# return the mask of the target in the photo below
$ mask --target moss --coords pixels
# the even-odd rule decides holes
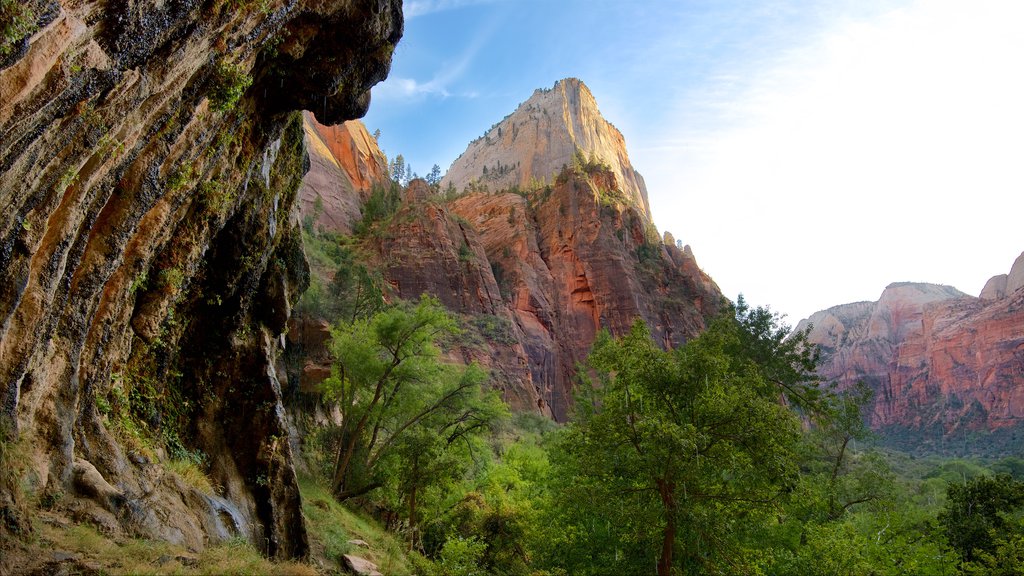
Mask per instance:
[[[228,189],[226,185],[215,179],[204,182],[199,189],[200,197],[200,201],[210,215],[218,218],[226,214],[228,210],[234,203],[236,199],[234,192]]]
[[[233,109],[246,90],[251,86],[253,80],[246,69],[240,65],[221,60],[214,65],[213,74],[210,91],[208,95],[211,109],[216,111],[225,112]]]
[[[184,282],[185,276],[183,271],[179,268],[170,268],[160,271],[160,285],[166,289],[177,290],[181,288]]]
[[[57,189],[62,192],[66,190],[77,182],[78,178],[78,167],[74,165],[68,167],[59,179]]]
[[[180,167],[168,178],[166,183],[167,191],[173,194],[194,185],[195,175],[194,167],[189,163]]]
[[[0,57],[6,56],[13,52],[17,43],[27,36],[35,32],[38,28],[34,12],[22,2],[15,0],[0,0]]]

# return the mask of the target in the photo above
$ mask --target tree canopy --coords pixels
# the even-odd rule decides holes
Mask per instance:
[[[800,418],[780,400],[793,394],[802,404],[816,400],[809,354],[797,343],[782,338],[776,316],[763,309],[739,308],[711,323],[706,333],[673,351],[663,351],[654,343],[646,326],[639,320],[618,340],[604,332],[598,337],[587,365],[593,377],[583,388],[574,418],[559,440],[554,460],[562,477],[554,505],[564,540],[557,545],[570,573],[609,574],[656,572],[662,576],[678,571],[695,574],[739,572],[748,562],[739,539],[742,522],[778,510],[780,497],[795,486],[797,479],[795,448],[800,436]]]

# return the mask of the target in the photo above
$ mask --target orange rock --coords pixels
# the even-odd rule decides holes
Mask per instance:
[[[717,311],[722,297],[716,285],[697,267],[693,257],[649,234],[646,217],[632,206],[602,204],[600,188],[614,186],[615,176],[610,172],[569,176],[549,191],[537,190],[528,198],[516,193],[472,193],[443,206],[422,203],[402,209],[376,247],[387,278],[402,298],[414,298],[425,292],[437,296],[449,309],[466,314],[491,314],[508,322],[507,334],[490,336],[485,349],[462,350],[462,360],[474,360],[491,369],[510,404],[517,409],[539,410],[564,420],[570,407],[577,366],[585,360],[599,328],[607,328],[615,334],[623,334],[637,317],[644,318],[663,347],[675,346],[700,332],[706,318]]]
[[[311,218],[314,228],[332,232],[350,233],[355,222],[361,218],[361,205],[369,195],[374,185],[383,183],[388,180],[387,159],[361,121],[354,120],[335,126],[320,125],[312,113],[303,112],[305,140],[310,159],[310,168],[299,191],[299,202],[300,214],[303,219]]]
[[[472,142],[464,153],[454,162],[441,182],[442,191],[451,186],[460,192],[472,186],[485,187],[491,191],[507,190],[515,186],[526,190],[534,181],[551,184],[564,166],[572,166],[578,151],[586,159],[606,164],[626,197],[650,221],[650,210],[644,180],[630,163],[623,135],[615,127],[601,116],[595,98],[583,82],[573,77],[557,81],[552,89],[538,89],[511,114],[488,130],[485,135]]]

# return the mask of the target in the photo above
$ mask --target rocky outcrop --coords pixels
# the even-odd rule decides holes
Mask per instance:
[[[557,81],[551,89],[539,89],[512,113],[489,129],[483,136],[472,142],[464,153],[454,162],[441,182],[441,189],[502,191],[517,187],[523,190],[531,188],[535,183],[550,184],[565,166],[572,167],[578,156],[584,160],[606,165],[615,177],[620,190],[647,220],[651,220],[646,187],[643,179],[630,163],[622,134],[600,115],[594,96],[583,82],[574,77]]]
[[[996,300],[1003,298],[1007,295],[1008,274],[1001,274],[992,277],[986,283],[979,296],[983,300],[989,301]]]
[[[1012,294],[1024,287],[1024,252],[1015,260],[1007,276],[1006,285],[1006,294]]]
[[[18,486],[0,486],[0,532],[29,529],[20,488],[82,514],[110,532],[165,539],[199,549],[211,541],[242,535],[274,557],[298,556],[308,550],[274,365],[290,308],[308,278],[292,206],[308,160],[304,151],[302,119],[294,110],[314,109],[322,122],[335,123],[362,115],[368,104],[370,86],[385,77],[402,25],[400,1],[382,0],[269,2],[265,7],[211,1],[119,2],[32,0],[24,4],[33,20],[30,32],[0,59],[0,326],[0,418],[31,454]],[[193,460],[205,468],[219,492],[207,495],[178,481],[160,463],[168,458]]]
[[[482,346],[463,351],[464,360],[476,360],[494,372],[507,401],[519,409],[536,409],[562,420],[568,415],[578,365],[584,361],[599,329],[605,328],[616,334],[624,333],[636,318],[643,318],[664,347],[674,346],[696,335],[719,309],[723,299],[715,283],[699,269],[691,253],[663,243],[641,210],[609,192],[619,188],[614,172],[598,170],[589,173],[567,170],[551,185],[523,193],[471,193],[448,203],[429,197],[402,209],[376,243],[387,281],[402,298],[414,298],[425,292],[438,297],[447,307],[478,321]]]
[[[812,323],[811,340],[820,346],[823,353],[822,376],[844,388],[862,380],[876,392],[866,417],[873,428],[895,434],[925,435],[937,442],[950,435],[1013,428],[1024,424],[1024,289],[1007,291],[998,277],[988,283],[978,299],[946,286],[906,283],[889,285],[878,302],[848,304],[817,313],[798,324],[798,330]]]
[[[361,217],[361,205],[366,201],[375,185],[381,185],[388,179],[387,160],[374,139],[367,131],[362,122],[354,120],[333,126],[324,126],[318,122],[313,114],[306,111],[303,115],[306,146],[310,156],[310,167],[299,190],[299,209],[303,224],[314,230],[350,234],[354,225]]]

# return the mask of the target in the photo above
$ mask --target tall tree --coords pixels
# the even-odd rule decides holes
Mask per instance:
[[[397,452],[406,438],[420,427],[431,426],[435,434],[454,440],[479,426],[493,415],[493,403],[484,401],[481,386],[487,375],[476,365],[460,366],[441,362],[436,342],[457,333],[456,323],[433,298],[424,297],[415,306],[399,305],[379,312],[372,317],[341,325],[332,331],[331,351],[334,357],[332,376],[325,381],[325,397],[338,403],[342,413],[341,439],[332,477],[332,489],[339,501],[365,494],[386,484],[379,465]]]
[[[774,509],[779,497],[795,484],[796,468],[794,452],[800,429],[799,419],[780,400],[780,387],[806,394],[813,388],[801,366],[803,351],[777,338],[776,317],[764,309],[739,309],[714,321],[704,334],[674,351],[664,352],[655,345],[646,326],[639,319],[627,334],[617,340],[602,332],[587,363],[597,379],[579,400],[575,421],[566,429],[555,458],[565,475],[573,478],[561,488],[561,509],[568,511],[562,520],[585,531],[588,519],[600,542],[581,539],[567,545],[589,548],[578,556],[592,573],[650,572],[653,563],[659,576],[681,571],[694,574],[737,571],[745,563],[735,537],[737,519],[744,515],[748,522]],[[594,568],[592,543],[606,552],[599,568]]]
[[[1019,540],[1024,534],[1024,526],[1019,517],[1024,504],[1024,483],[1004,474],[993,476],[980,476],[963,483],[950,483],[947,490],[947,504],[937,519],[945,530],[948,541],[966,563],[972,563],[996,552],[998,544]]]
[[[428,184],[436,189],[439,184],[441,180],[441,170],[439,164],[434,164],[425,179]]]
[[[402,184],[406,174],[407,167],[403,155],[399,154],[389,163],[389,171],[391,180],[396,183]]]

